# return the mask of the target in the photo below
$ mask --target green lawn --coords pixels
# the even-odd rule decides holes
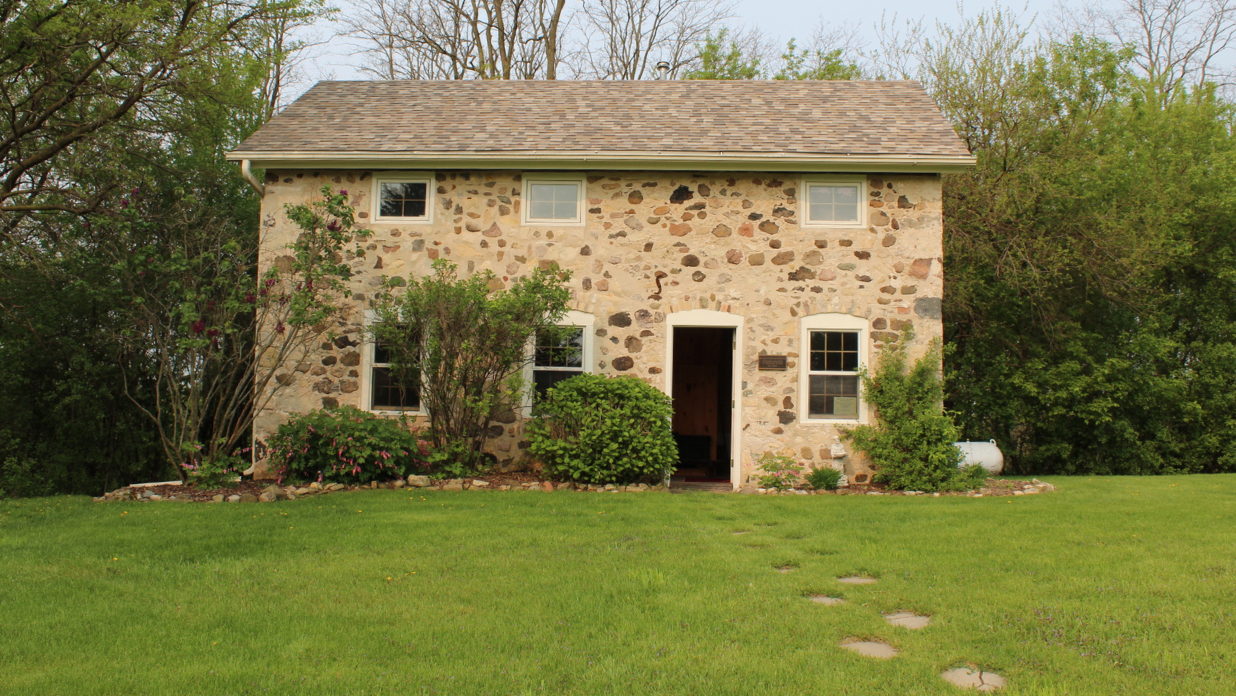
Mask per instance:
[[[1019,498],[777,497],[709,494],[367,491],[270,504],[95,503],[81,497],[0,502],[0,694],[47,694],[965,694],[937,677],[942,670],[970,662],[1009,678],[1008,694],[1233,694],[1236,665],[1236,475],[1154,478],[1053,479],[1060,492]],[[848,637],[882,638],[903,652],[891,661],[873,661],[837,647]],[[930,627],[915,632],[885,624],[880,611],[915,610],[935,617]],[[834,578],[856,572],[877,576],[874,586],[841,586]],[[847,598],[846,606],[827,607],[804,600],[813,591]],[[790,574],[773,570],[783,563],[798,564]]]

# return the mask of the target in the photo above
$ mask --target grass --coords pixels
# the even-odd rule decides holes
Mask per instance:
[[[1194,477],[1055,479],[1059,493],[1015,498],[772,497],[704,494],[622,494],[368,491],[272,504],[97,504],[79,497],[0,502],[0,694],[964,694],[938,678],[940,671],[971,662],[1010,679],[1006,694],[1188,695],[1230,693],[1236,673],[1236,475]],[[837,643],[850,637],[886,640],[903,652],[893,660],[875,661],[841,650]],[[932,626],[916,632],[885,624],[879,613],[896,609],[931,614]],[[829,608],[805,600],[812,592],[844,597],[849,603]],[[873,586],[842,586],[834,578],[854,574],[880,578]]]

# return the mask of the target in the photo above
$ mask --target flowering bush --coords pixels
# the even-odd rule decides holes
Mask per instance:
[[[210,456],[206,454],[202,445],[198,443],[189,443],[185,449],[189,452],[190,460],[181,464],[188,483],[192,486],[201,489],[213,489],[233,486],[240,481],[242,474],[250,465],[248,455],[250,448],[244,448],[236,454],[229,455],[221,453]]]
[[[797,483],[804,468],[795,458],[787,454],[767,452],[759,458],[760,469],[766,473],[759,480],[759,485],[764,488],[771,488],[779,490],[791,489]]]
[[[285,479],[356,484],[395,478],[428,471],[429,445],[415,433],[406,429],[397,421],[385,418],[346,405],[332,409],[314,411],[294,417],[280,427],[268,441],[270,465],[281,482]]]

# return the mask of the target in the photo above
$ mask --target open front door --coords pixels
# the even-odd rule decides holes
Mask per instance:
[[[674,405],[673,430],[680,457],[679,467],[671,477],[673,486],[730,488],[734,461],[733,434],[735,400],[733,372],[736,328],[679,326],[673,328],[673,359],[671,393]]]

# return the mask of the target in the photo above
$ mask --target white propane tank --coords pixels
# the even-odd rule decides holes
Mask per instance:
[[[987,442],[958,442],[952,443],[963,453],[963,459],[959,466],[964,467],[976,464],[981,466],[990,474],[997,475],[1002,472],[1004,464],[1004,458],[994,439]]]

